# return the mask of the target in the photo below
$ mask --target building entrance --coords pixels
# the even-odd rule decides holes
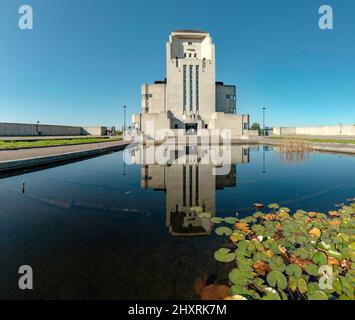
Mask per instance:
[[[197,123],[186,123],[185,125],[185,129],[188,134],[197,134]]]

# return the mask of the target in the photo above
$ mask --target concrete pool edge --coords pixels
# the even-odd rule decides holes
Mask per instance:
[[[69,152],[65,152],[57,154],[50,154],[42,156],[31,157],[19,159],[0,161],[0,173],[5,173],[5,172],[18,170],[41,166],[58,163],[64,162],[77,159],[100,155],[110,152],[124,150],[129,144],[129,142],[119,141],[121,142],[113,145],[74,151]]]

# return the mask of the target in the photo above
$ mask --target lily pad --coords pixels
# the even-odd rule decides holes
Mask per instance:
[[[286,266],[282,257],[280,256],[273,256],[271,259],[269,264],[271,269],[274,271],[279,271],[281,272],[285,271],[286,267]]]
[[[215,229],[215,232],[217,235],[224,236],[222,235],[229,236],[231,235],[233,231],[228,227],[219,227]]]
[[[278,289],[282,290],[286,289],[288,282],[287,283],[287,278],[279,271],[271,271],[267,276],[267,282],[268,282],[270,286],[280,288]]]
[[[317,276],[318,274],[319,267],[316,265],[312,263],[305,265],[304,270],[305,268],[305,270],[308,274],[313,276]]]
[[[211,213],[209,212],[202,212],[197,215],[201,218],[210,219],[211,217]]]
[[[237,222],[238,220],[237,218],[233,217],[227,217],[223,219],[225,220],[224,221],[229,224],[233,224]]]
[[[322,291],[318,290],[316,291],[311,294],[307,295],[309,301],[310,300],[328,300],[328,299],[327,295]]]
[[[320,251],[317,252],[313,255],[312,260],[315,264],[319,266],[326,265],[327,263],[327,258],[326,254]]]
[[[217,217],[212,217],[210,221],[215,224],[218,224],[223,222],[225,220],[223,218]]]
[[[297,278],[301,277],[302,273],[302,270],[298,265],[294,264],[290,264],[286,267],[286,271],[287,275],[292,276],[296,278]]]
[[[214,257],[217,261],[222,262],[228,263],[233,261],[234,259],[235,261],[235,254],[231,252],[230,253],[230,249],[224,248],[220,248],[219,250],[215,251],[214,256]]]
[[[276,203],[272,203],[268,205],[268,208],[273,209],[278,209],[280,206]]]

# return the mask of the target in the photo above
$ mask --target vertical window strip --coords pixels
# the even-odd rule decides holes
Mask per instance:
[[[194,110],[193,109],[193,65],[190,65],[189,67],[190,73],[189,71],[190,75],[190,111]]]
[[[186,84],[187,70],[187,66],[185,65],[183,65],[183,111],[185,114],[186,110],[186,106],[187,104],[186,99],[187,101],[186,96]]]
[[[199,111],[199,65],[196,65],[196,111]]]

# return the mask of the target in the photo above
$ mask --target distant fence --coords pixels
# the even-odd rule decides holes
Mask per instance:
[[[331,136],[355,136],[355,125],[338,125],[334,126],[321,126],[299,127],[273,127],[273,135],[308,135]]]
[[[96,136],[106,135],[107,128],[99,126],[93,127],[82,127],[68,126],[52,125],[32,124],[10,123],[0,123],[0,136],[64,136],[87,135],[98,135]]]

